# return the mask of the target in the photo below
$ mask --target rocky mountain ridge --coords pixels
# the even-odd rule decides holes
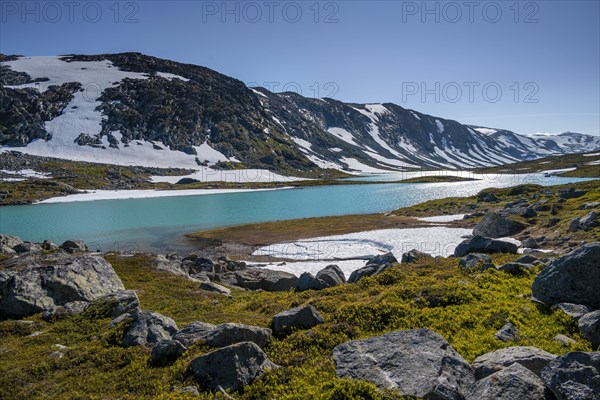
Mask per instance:
[[[509,131],[464,125],[458,122],[424,114],[390,103],[376,104],[352,104],[327,98],[315,99],[288,92],[274,93],[262,88],[249,88],[240,81],[203,67],[170,61],[135,53],[96,55],[70,55],[62,57],[21,57],[0,55],[0,145],[36,155],[53,154],[62,158],[102,161],[107,163],[155,166],[183,167],[217,166],[224,168],[263,168],[283,171],[327,169],[367,172],[416,168],[470,168],[503,164],[551,155],[600,149],[600,138],[570,133],[554,136],[526,137]]]

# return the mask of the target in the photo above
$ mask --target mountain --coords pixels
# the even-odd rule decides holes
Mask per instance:
[[[504,130],[464,125],[458,122],[424,114],[391,103],[375,104],[352,104],[326,98],[320,99],[306,98],[294,93],[274,93],[262,88],[248,88],[240,81],[204,67],[179,63],[135,53],[96,55],[71,55],[56,57],[24,57],[0,55],[0,144],[4,148],[39,155],[116,164],[194,168],[216,165],[222,168],[263,168],[291,173],[328,168],[364,172],[413,168],[466,168],[495,165],[572,152],[592,151],[600,148],[600,140],[587,135],[567,133],[556,136],[540,136],[528,137]]]

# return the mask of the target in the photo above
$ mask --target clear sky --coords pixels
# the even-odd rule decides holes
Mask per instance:
[[[250,84],[269,87],[276,91],[287,90],[300,91],[306,96],[332,97],[347,102],[394,102],[404,107],[465,123],[510,129],[522,133],[573,131],[600,135],[600,1],[426,1],[194,1],[43,1],[31,2],[0,0],[0,52],[5,54],[48,55],[75,53],[91,54],[136,51],[164,58],[206,66]]]

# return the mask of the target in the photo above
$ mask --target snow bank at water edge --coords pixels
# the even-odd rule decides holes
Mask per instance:
[[[152,183],[158,183],[162,182],[174,184],[184,178],[188,178],[197,180],[201,182],[221,182],[244,183],[250,183],[254,182],[258,183],[273,182],[288,182],[304,180],[310,179],[285,176],[283,176],[267,170],[257,169],[229,170],[216,170],[208,168],[203,168],[189,175],[175,176],[153,176],[150,178]]]
[[[114,191],[106,190],[96,190],[85,193],[56,197],[44,200],[36,204],[75,202],[102,200],[135,199],[144,198],[174,197],[183,196],[213,195],[252,192],[276,190],[287,189],[291,189],[288,187],[283,188],[255,189],[207,189],[185,190],[118,190]]]
[[[422,221],[431,222],[449,222],[456,221],[464,219],[465,214],[455,214],[453,215],[447,215],[437,216],[418,218],[417,219]]]

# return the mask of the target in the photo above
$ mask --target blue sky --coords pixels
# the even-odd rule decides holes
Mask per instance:
[[[28,2],[1,0],[0,5],[0,52],[7,54],[44,55],[137,51],[156,56],[209,67],[248,83],[302,92],[305,96],[326,96],[349,102],[391,102],[426,113],[466,123],[510,129],[522,133],[574,131],[600,135],[600,1],[578,1],[415,2],[409,1],[229,1],[75,1],[69,6],[63,1]]]

